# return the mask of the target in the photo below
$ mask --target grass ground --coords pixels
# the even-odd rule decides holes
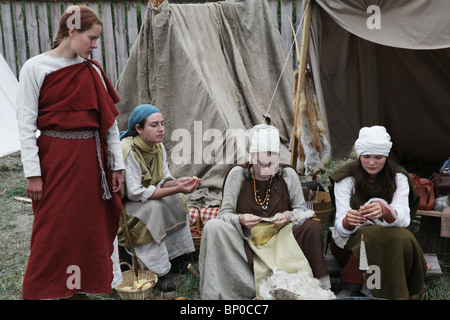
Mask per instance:
[[[22,279],[26,268],[29,252],[29,244],[33,217],[31,205],[14,199],[15,196],[23,197],[25,193],[26,181],[23,176],[22,168],[19,154],[14,154],[0,159],[0,300],[21,300]],[[450,268],[443,267],[444,275],[437,279],[427,281],[427,294],[425,298],[431,300],[450,300]],[[173,276],[177,284],[177,290],[174,294],[175,298],[200,299],[198,278],[190,274]],[[327,176],[342,164],[342,160],[333,160],[328,164],[327,171],[323,174],[318,176],[318,181],[327,185]],[[108,295],[91,295],[92,299],[120,300],[119,294],[115,292]],[[426,177],[430,169],[417,164],[412,164],[413,172]],[[411,227],[411,232],[417,232],[419,221],[414,221]],[[155,290],[155,296],[159,298],[163,294]],[[196,263],[196,257],[190,257],[190,261]]]

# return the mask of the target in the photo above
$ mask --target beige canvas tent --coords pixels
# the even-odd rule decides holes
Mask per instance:
[[[231,164],[245,162],[242,150],[247,130],[258,124],[267,122],[279,128],[282,145],[282,158],[284,162],[290,162],[289,145],[293,124],[293,70],[287,59],[281,37],[266,1],[245,0],[200,4],[172,4],[167,1],[160,3],[150,1],[146,18],[130,54],[129,60],[116,85],[117,91],[122,101],[117,105],[120,112],[118,120],[120,129],[125,129],[128,115],[137,104],[150,103],[160,108],[165,118],[166,130],[165,146],[167,150],[171,172],[176,177],[193,175],[202,177],[202,187],[221,189],[224,177]]]
[[[320,104],[327,118],[333,157],[347,157],[361,127],[379,124],[386,126],[393,139],[393,154],[401,161],[414,161],[441,164],[450,154],[450,2],[446,0],[347,0],[343,1],[325,0],[311,1],[312,13],[309,48],[309,59]],[[304,0],[302,4],[304,8],[310,0]]]

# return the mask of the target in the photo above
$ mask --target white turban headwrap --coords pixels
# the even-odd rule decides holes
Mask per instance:
[[[355,143],[355,150],[358,156],[365,155],[382,155],[387,157],[389,155],[392,145],[391,138],[384,126],[374,126],[370,127],[364,127],[360,130],[358,138]]]
[[[279,130],[273,126],[268,125],[264,124],[260,124],[253,127],[250,132],[249,136],[249,140],[250,144],[249,151],[251,153],[266,152],[279,153],[280,149]]]

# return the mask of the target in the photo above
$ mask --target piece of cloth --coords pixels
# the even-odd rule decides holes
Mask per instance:
[[[37,141],[37,146],[41,175],[44,185],[43,198],[39,201],[33,201],[34,220],[31,239],[29,260],[24,277],[22,295],[24,299],[54,299],[72,296],[77,292],[90,293],[110,293],[113,279],[113,242],[117,232],[121,208],[120,193],[112,193],[112,199],[103,200],[101,192],[100,170],[97,160],[97,147],[94,139],[69,139],[40,135]],[[101,157],[109,182],[111,173],[108,166],[108,156],[113,150],[107,148],[105,136],[114,123],[117,112],[114,104],[119,99],[105,76],[101,77],[92,63],[78,62],[52,71],[45,77],[39,90],[39,105],[32,105],[33,98],[18,101],[20,106],[26,105],[19,115],[25,120],[27,112],[32,108],[39,109],[35,121],[39,130],[69,131],[74,130],[97,130],[101,131],[102,149]],[[37,80],[32,77],[33,72],[26,72],[27,76],[21,79],[24,90],[19,95],[31,90],[29,84]],[[41,66],[37,61],[30,61],[27,67],[32,70]],[[113,156],[122,159],[121,153],[114,153]]]
[[[375,0],[371,1],[351,0],[336,2],[332,0],[318,0],[317,3],[344,29],[364,39],[388,46],[410,49],[440,49],[450,47],[450,36],[448,32],[450,25],[447,13],[450,9],[450,4],[444,0],[439,0],[432,2],[425,0],[398,0],[393,2],[389,1]]]
[[[359,136],[355,143],[355,150],[359,158],[362,155],[382,155],[388,157],[393,143],[389,140],[391,139],[385,128],[382,126],[373,126],[371,127],[364,127],[360,129]]]
[[[311,277],[313,276],[311,268],[305,256],[295,240],[292,230],[292,224],[288,224],[278,230],[266,242],[259,244],[254,244],[253,241],[249,241],[248,243],[254,254],[254,267],[253,271],[255,278],[255,291],[259,297],[259,289],[261,282],[267,279],[272,273],[274,268],[290,273],[295,273],[301,270],[307,271]]]
[[[149,200],[144,202],[130,201],[124,201],[123,205],[126,212],[127,220],[127,224],[131,232],[135,232],[137,237],[137,241],[136,245],[142,245],[154,241],[159,245],[169,232],[176,230],[186,225],[186,217],[188,214],[188,209],[183,194],[175,194],[156,200]],[[119,244],[124,245],[122,219],[121,220],[121,225],[118,232],[119,238]]]
[[[256,297],[256,293],[254,276],[248,264],[243,242],[246,238],[248,240],[252,238],[248,231],[245,235],[238,221],[231,223],[218,219],[211,219],[206,223],[202,233],[202,239],[200,247],[199,260],[200,281],[199,286],[202,300],[250,300]]]
[[[257,125],[252,128],[249,135],[250,141],[249,153],[268,152],[279,153],[280,148],[279,146],[280,144],[279,131],[277,128],[263,124]]]
[[[122,101],[117,106],[120,112],[118,123],[122,131],[125,127],[132,108],[143,103],[149,103],[158,107],[163,114],[170,114],[170,118],[165,121],[166,131],[171,133],[164,142],[171,152],[169,159],[173,176],[199,176],[202,180],[202,188],[220,189],[230,164],[247,162],[248,158],[235,160],[240,154],[236,143],[241,142],[245,131],[258,124],[268,122],[279,129],[280,141],[280,162],[288,163],[290,159],[288,148],[291,137],[294,116],[293,99],[293,75],[292,65],[286,62],[287,54],[267,1],[225,1],[201,4],[171,4],[166,0],[156,9],[150,2],[148,11],[127,63],[115,86]],[[189,156],[177,162],[173,161],[177,147],[183,149]],[[213,148],[215,152],[208,161],[204,161],[207,147]]]
[[[441,231],[440,235],[441,237],[450,238],[450,207],[448,207],[442,211],[441,222]]]
[[[151,185],[156,185],[164,178],[164,167],[163,163],[164,159],[163,150],[163,145],[160,143],[156,144],[152,147],[148,146],[139,135],[131,137],[127,137],[121,140],[124,161],[127,162],[127,157],[131,150],[133,150],[133,155],[140,167],[141,171],[141,185],[148,188]],[[128,195],[128,192],[124,193]]]
[[[398,214],[397,218],[393,224],[377,219],[351,230],[346,229],[343,223],[343,219],[350,208],[357,210],[366,202],[354,195],[354,180],[352,176],[352,162],[334,172],[330,177],[331,184],[330,193],[332,201],[336,208],[336,217],[334,227],[330,228],[334,242],[338,248],[351,251],[343,254],[349,264],[344,266],[342,278],[350,282],[357,282],[361,274],[357,267],[359,259],[361,239],[361,235],[363,231],[368,264],[377,266],[381,272],[381,287],[370,290],[374,297],[390,299],[408,299],[415,294],[419,293],[424,283],[424,277],[426,270],[426,262],[421,248],[414,235],[406,228],[417,210],[418,198],[417,193],[410,183],[407,173],[400,166],[396,178],[397,188],[390,206],[394,208]],[[337,258],[341,263],[345,263],[341,250],[333,250],[332,253],[338,253]]]
[[[150,270],[155,273],[160,277],[165,275],[171,270],[171,260],[188,253],[194,252],[195,250],[190,229],[186,223],[186,226],[168,233],[166,237],[158,244],[155,242],[151,242],[145,245],[137,246],[134,247],[141,268]],[[130,249],[126,251],[131,254]]]
[[[135,126],[141,122],[149,116],[155,113],[160,113],[160,110],[154,106],[146,104],[142,105],[140,105],[135,108],[134,108],[129,117],[128,122],[128,129],[120,133],[120,140],[124,139],[126,137],[131,135],[136,132],[136,130]]]

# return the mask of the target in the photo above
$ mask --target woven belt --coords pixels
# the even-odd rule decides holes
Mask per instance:
[[[41,133],[42,135],[57,138],[78,140],[82,140],[94,138],[96,143],[96,148],[97,158],[100,170],[101,187],[102,195],[102,199],[106,200],[112,197],[109,189],[102,161],[101,152],[101,146],[100,135],[98,130],[88,131],[69,131],[47,130],[42,130]]]

